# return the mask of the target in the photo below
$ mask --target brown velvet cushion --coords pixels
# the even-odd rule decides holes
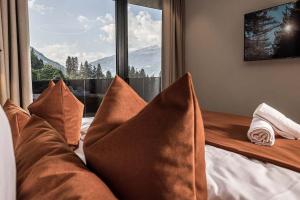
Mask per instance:
[[[23,128],[29,120],[30,119],[30,115],[24,110],[10,101],[11,100],[7,100],[3,108],[6,114],[10,124],[11,128],[13,141],[14,147],[16,147],[18,140],[18,139]]]
[[[33,115],[30,120],[24,128],[22,132],[16,152],[17,178],[17,199],[28,200],[52,199],[59,200],[69,199],[98,200],[112,200],[116,199],[106,185],[95,175],[86,169],[82,162],[66,143],[64,138],[48,123],[42,119],[34,115]]]
[[[61,79],[54,87],[52,83],[44,92],[43,92],[41,96],[28,107],[30,113],[41,117],[51,124],[56,130],[66,138],[68,144],[73,145],[78,145],[80,138],[80,132],[81,124],[83,113],[84,106],[72,93]]]
[[[51,79],[48,84],[48,86],[40,95],[37,100],[40,99],[44,98],[43,97],[48,95],[48,93],[50,93],[52,89],[55,85],[55,84]],[[31,107],[31,105],[28,106]]]
[[[89,132],[97,132],[97,134],[88,134],[88,140],[85,140],[85,146],[89,146],[93,143],[97,141],[103,136],[107,134],[115,128],[127,121],[134,116],[145,107],[146,103],[127,83],[120,78],[121,77],[116,76],[106,94],[95,116],[96,121],[95,119],[92,123],[88,131]]]
[[[204,132],[202,119],[200,111],[193,87],[190,75],[186,75],[160,94],[150,103],[143,108],[144,102],[131,90],[127,84],[122,81],[117,77],[112,84],[107,93],[88,132],[84,142],[84,150],[88,166],[102,178],[119,198],[133,200],[139,199],[148,200],[173,200],[175,199],[198,200],[207,198],[207,191],[205,169],[204,144]],[[109,121],[103,121],[106,117]],[[117,95],[118,99],[113,98]]]

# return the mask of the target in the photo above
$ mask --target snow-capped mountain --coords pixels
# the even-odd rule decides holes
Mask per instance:
[[[160,74],[161,68],[161,48],[158,46],[151,46],[137,50],[129,52],[128,56],[129,58],[129,66],[132,67],[132,66],[138,69],[139,70],[143,68],[148,75],[150,76],[155,75],[153,76],[157,76]],[[95,66],[99,64],[101,65],[103,71],[105,72],[108,70],[112,72],[114,75],[116,72],[115,65],[116,56],[114,55],[115,56],[106,57],[95,61],[90,63],[91,65]]]
[[[150,46],[148,47],[129,52],[129,66],[132,67],[132,66],[139,70],[143,68],[148,75],[150,76],[154,75],[155,76],[159,76],[161,69],[161,47],[157,46]],[[116,57],[114,54],[113,56],[105,57],[89,63],[93,66],[98,66],[96,65],[100,64],[104,73],[109,70],[110,71],[114,74],[116,73]],[[52,60],[48,58],[42,53],[35,49],[36,48],[30,47],[32,48],[34,53],[39,59],[43,60],[44,64],[48,64],[51,65],[57,69],[61,70],[65,75],[66,72],[66,68],[62,65],[57,62]]]

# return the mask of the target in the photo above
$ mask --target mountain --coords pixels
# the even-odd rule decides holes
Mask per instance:
[[[35,55],[36,55],[38,59],[42,60],[44,64],[52,65],[55,68],[62,71],[65,75],[66,73],[66,68],[62,65],[57,62],[52,60],[48,58],[43,54],[37,50],[35,48],[31,47],[31,51],[32,49]]]
[[[161,71],[161,47],[160,47],[156,45],[155,46],[151,46],[134,51],[132,51],[128,53],[129,61],[129,67],[133,66],[139,70],[143,68],[148,75],[151,76],[153,75],[158,77]],[[96,66],[99,64],[101,65],[103,71],[105,72],[108,70],[112,72],[114,74],[116,73],[116,69],[115,65],[116,56],[114,55],[115,56],[111,56],[100,59],[90,63],[91,65]]]
[[[113,73],[111,74],[116,74],[116,57],[114,54],[113,56],[105,57],[101,59],[99,59],[90,63],[90,65],[94,66],[98,66],[96,65],[100,64],[102,68],[102,70],[104,73],[105,75],[106,71],[109,71]]]
[[[158,77],[161,71],[161,47],[157,46],[151,46],[134,51],[132,51],[128,53],[129,61],[129,66],[131,67],[133,66],[139,70],[143,68],[148,75],[151,76],[153,75]],[[116,56],[115,55],[111,56],[102,58],[90,63],[92,66],[96,66],[100,64],[104,73],[106,73],[106,71],[110,71],[113,73],[111,74],[116,74]],[[32,47],[34,54],[40,59],[43,60],[44,64],[48,64],[53,66],[55,68],[60,70],[65,74],[66,74],[66,70],[65,66],[62,65],[57,62],[52,60],[48,58],[43,54],[34,48]]]

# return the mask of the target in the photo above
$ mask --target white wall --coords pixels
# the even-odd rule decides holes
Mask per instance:
[[[258,104],[262,102],[266,102],[280,110],[293,119],[300,122],[300,59],[288,59],[264,61],[246,62],[243,61],[244,39],[243,34],[244,18],[244,14],[250,12],[287,2],[282,0],[186,0],[185,35],[186,65],[188,70],[192,73],[197,94],[199,98],[202,109],[232,113],[244,115],[251,115]]]

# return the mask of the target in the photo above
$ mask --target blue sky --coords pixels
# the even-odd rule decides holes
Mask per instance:
[[[77,56],[82,63],[85,60],[91,61],[115,54],[115,6],[113,0],[29,0],[30,28],[30,33],[31,45],[51,59],[55,60],[64,65],[67,56]],[[153,9],[130,5],[129,8],[129,50],[133,51],[144,47],[156,45],[161,45],[161,11]]]
[[[270,10],[268,14],[274,18],[278,23],[282,23],[283,21],[284,13],[285,13],[287,8],[293,6],[293,3],[289,4],[285,4],[274,8],[275,9]],[[279,30],[281,28],[279,27],[275,29],[274,29],[268,34],[269,40],[272,43],[272,45],[275,39],[275,32]]]

